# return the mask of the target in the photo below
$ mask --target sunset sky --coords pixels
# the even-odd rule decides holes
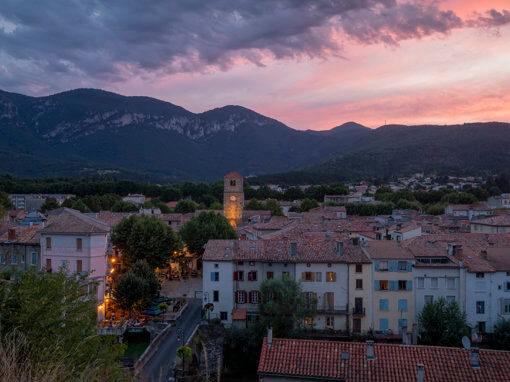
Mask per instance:
[[[126,95],[146,95],[172,102],[196,113],[230,104],[242,105],[298,129],[328,129],[351,120],[373,128],[387,123],[420,124],[424,123],[447,124],[480,121],[510,121],[510,0],[452,0],[442,1],[420,0],[256,0],[221,0],[141,1],[137,0],[73,1],[65,0],[39,1],[1,0],[0,5],[0,89],[37,96],[82,87],[100,88]]]

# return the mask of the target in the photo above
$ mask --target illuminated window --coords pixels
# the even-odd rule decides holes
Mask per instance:
[[[388,290],[388,280],[380,280],[379,282],[380,290]]]
[[[326,272],[326,282],[336,282],[336,273],[334,272]]]

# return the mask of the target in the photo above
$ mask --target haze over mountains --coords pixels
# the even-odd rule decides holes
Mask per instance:
[[[388,126],[372,129],[350,122],[326,131],[302,131],[293,129],[280,122],[239,106],[227,106],[197,114],[188,111],[181,107],[149,97],[127,97],[101,90],[79,89],[44,97],[32,97],[0,91],[0,173],[31,177],[95,175],[118,171],[117,176],[165,182],[189,180],[196,181],[217,180],[232,169],[246,175],[257,175],[287,172],[281,177],[298,181],[327,181],[386,175],[404,175],[418,171],[464,174],[476,174],[500,172],[510,168],[510,123],[479,123],[450,126]]]

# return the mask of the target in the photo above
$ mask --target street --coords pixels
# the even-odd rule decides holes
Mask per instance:
[[[162,341],[154,355],[149,359],[140,374],[141,380],[149,382],[160,382],[167,381],[172,374],[172,368],[177,348],[181,346],[188,338],[200,320],[201,316],[201,299],[190,298],[188,301],[188,306],[175,326],[170,331]],[[183,330],[183,338],[177,341],[179,328]]]

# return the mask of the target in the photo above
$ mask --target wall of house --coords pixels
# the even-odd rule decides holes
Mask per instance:
[[[351,331],[354,329],[353,321],[355,318],[361,320],[361,333],[366,333],[370,328],[371,307],[372,305],[371,301],[372,297],[373,289],[371,274],[371,264],[362,264],[362,273],[356,273],[356,264],[349,264],[349,312],[350,322],[349,326]],[[363,307],[365,311],[365,315],[353,315],[353,309],[355,306],[355,298],[363,298]],[[356,279],[363,279],[363,289],[356,289]]]
[[[203,261],[203,306],[208,303],[214,303],[214,309],[210,316],[211,318],[216,317],[220,318],[220,312],[227,312],[227,320],[222,322],[226,324],[231,324],[232,320],[232,311],[234,307],[233,263],[232,261]],[[214,290],[219,291],[219,302],[213,302]],[[212,280],[211,274],[215,272],[219,272],[219,281]]]
[[[409,267],[409,263],[413,264],[414,260],[400,260],[408,262],[408,266],[406,271],[385,271],[379,270],[379,263],[386,260],[380,260],[374,261],[373,268],[374,291],[373,306],[372,306],[374,321],[372,324],[375,330],[386,330],[382,324],[387,322],[387,328],[395,334],[399,334],[399,320],[403,319],[407,320],[407,327],[411,327],[414,322],[413,305],[413,290],[414,286],[413,279],[412,268]],[[398,283],[399,280],[407,280],[408,290],[380,290],[378,282],[382,280]],[[407,310],[399,309],[399,300],[407,300]],[[387,311],[385,305],[382,310],[380,299],[387,300]],[[391,261],[398,261],[388,259],[388,264]]]
[[[473,233],[509,233],[510,231],[510,226],[499,226],[480,224],[475,222],[471,222],[470,225],[470,232]]]
[[[414,315],[415,321],[425,305],[426,296],[432,296],[432,300],[435,301],[442,297],[448,300],[452,298],[460,305],[460,295],[461,297],[460,289],[466,287],[461,284],[459,268],[445,267],[439,267],[435,266],[427,267],[419,266],[421,267],[414,267],[413,273],[414,297],[415,306],[414,307]],[[454,287],[450,288],[447,282],[448,278],[454,278]],[[437,287],[433,287],[432,279],[437,278]],[[423,279],[423,289],[422,287],[419,279]]]
[[[0,246],[0,271],[9,270],[23,272],[34,266],[39,269],[41,264],[40,245],[32,245],[13,243],[2,243]],[[34,264],[32,260],[32,253],[36,253]]]

